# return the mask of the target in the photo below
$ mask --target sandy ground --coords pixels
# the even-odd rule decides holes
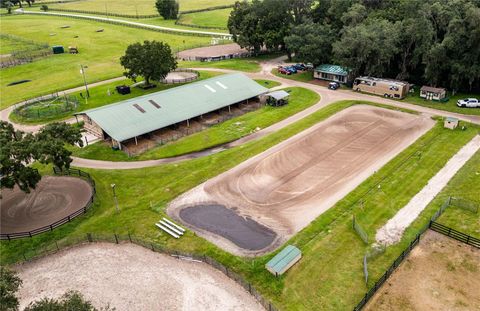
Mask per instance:
[[[244,53],[248,52],[246,49],[242,49],[237,43],[231,43],[233,44],[218,45],[196,48],[182,51],[177,54],[178,58],[183,59],[181,58],[188,59],[194,57],[215,57],[232,54]]]
[[[441,190],[446,186],[449,181],[460,169],[480,148],[480,137],[478,134],[468,143],[457,152],[435,176],[431,178],[426,186],[410,200],[408,204],[398,211],[396,215],[392,218],[382,227],[377,232],[376,237],[377,243],[388,245],[394,244],[401,240],[404,231],[418,216]]]
[[[419,244],[414,249],[409,256],[392,275],[367,305],[365,310],[378,311],[414,310],[418,311],[429,310],[441,311],[466,310],[480,310],[480,250],[435,232],[429,230],[422,237]]]
[[[325,211],[433,126],[434,121],[423,116],[415,115],[364,105],[347,108],[339,113],[305,131],[246,161],[234,168],[200,185],[173,201],[168,208],[169,214],[180,221],[179,212],[183,208],[205,204],[218,204],[234,210],[241,216],[250,218],[274,231],[279,236],[269,247],[253,252],[247,250],[218,235],[187,224],[199,234],[229,251],[239,255],[257,255],[274,249]]]
[[[2,189],[2,197],[0,200],[0,230],[2,234],[20,232],[25,232],[47,226],[85,207],[92,194],[92,188],[89,183],[82,179],[73,177],[60,177],[44,176],[34,190],[27,194],[22,191],[17,187],[12,190]]]
[[[167,81],[176,80],[182,80],[195,78],[198,75],[194,72],[178,71],[172,71],[174,72],[169,72],[165,79],[163,79]]]
[[[219,271],[203,263],[181,260],[151,251],[142,247],[131,244],[94,243],[75,247],[44,258],[15,267],[23,281],[23,285],[19,292],[21,310],[32,301],[45,297],[59,297],[68,290],[78,290],[97,307],[103,307],[108,304],[118,311],[149,310],[264,310],[247,291]]]

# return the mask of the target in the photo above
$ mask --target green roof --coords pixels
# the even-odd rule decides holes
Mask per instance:
[[[349,69],[341,66],[329,64],[322,64],[315,68],[315,71],[323,72],[331,74],[344,75],[348,75]]]
[[[297,256],[301,254],[301,251],[296,247],[292,245],[289,245],[286,247],[279,253],[270,260],[266,265],[270,270],[277,273],[281,273],[285,267],[289,265]]]
[[[222,75],[154,93],[126,100],[121,102],[82,112],[81,114],[85,114],[101,127],[108,135],[117,141],[122,141],[169,126],[248,99],[266,93],[268,90],[243,74],[239,73]]]

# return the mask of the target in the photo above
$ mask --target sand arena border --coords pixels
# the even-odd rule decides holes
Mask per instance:
[[[358,105],[346,109],[222,174],[196,187],[173,201],[167,210],[170,215],[194,230],[200,235],[221,247],[238,255],[254,256],[268,252],[276,248],[319,216],[422,135],[436,123],[426,116],[418,115],[365,105]],[[180,211],[188,207],[212,205],[224,206],[250,222],[255,222],[275,232],[276,236],[271,243],[262,247],[247,247],[236,242],[230,235],[243,235],[247,232],[233,231],[236,227],[229,223],[216,230],[207,224],[202,226],[184,221],[185,211],[181,217]],[[228,230],[228,234],[221,233]]]
[[[80,178],[63,176],[59,177],[48,176],[44,176],[34,190],[27,194],[22,191],[17,187],[11,190],[7,189],[2,190],[2,197],[0,203],[0,232],[2,235],[7,234],[13,234],[25,232],[30,232],[53,224],[76,212],[85,208],[91,199],[94,191],[91,185],[86,181]]]

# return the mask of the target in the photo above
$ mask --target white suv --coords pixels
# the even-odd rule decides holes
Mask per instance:
[[[472,108],[480,108],[480,103],[478,99],[472,98],[468,98],[466,99],[462,99],[457,101],[457,106],[461,107]]]

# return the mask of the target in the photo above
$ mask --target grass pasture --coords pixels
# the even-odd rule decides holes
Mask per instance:
[[[351,221],[353,213],[370,236],[410,200],[447,161],[468,141],[478,132],[478,126],[470,125],[466,131],[453,131],[444,129],[441,122],[378,171],[289,241],[303,251],[303,258],[285,275],[277,279],[264,269],[264,265],[274,254],[252,259],[236,257],[225,252],[189,231],[181,240],[171,239],[156,229],[153,224],[163,215],[167,203],[177,196],[206,180],[269,148],[345,108],[362,102],[344,101],[326,107],[303,119],[285,128],[256,141],[211,156],[183,162],[143,169],[121,171],[87,170],[96,180],[98,197],[94,207],[86,215],[51,232],[28,239],[0,243],[0,258],[4,263],[20,260],[24,253],[28,256],[59,239],[67,240],[90,233],[131,233],[169,248],[205,254],[214,258],[234,271],[242,275],[282,310],[351,310],[367,290],[363,279],[362,258],[367,248],[351,229]],[[387,249],[385,253],[369,264],[370,286],[402,251],[437,208],[431,204],[406,231],[401,242]],[[115,214],[110,183],[116,183],[121,213]],[[40,167],[44,173],[50,168]]]
[[[190,25],[194,26],[215,28],[222,29],[226,30],[227,28],[228,19],[230,15],[231,9],[219,9],[221,10],[216,10],[201,12],[187,14],[183,14],[180,16],[179,23],[186,25]]]
[[[155,32],[89,21],[54,17],[32,16],[20,15],[2,19],[2,32],[41,42],[46,42],[50,45],[77,46],[80,54],[59,54],[30,63],[10,68],[2,69],[2,83],[0,87],[1,99],[0,108],[5,108],[13,104],[26,99],[82,85],[83,81],[80,72],[80,65],[88,66],[86,76],[89,83],[120,76],[123,71],[119,63],[119,59],[123,54],[128,44],[145,40],[155,40],[168,42],[174,51],[209,44],[211,38],[190,36],[182,36]],[[27,83],[8,87],[8,83],[25,79],[33,80]],[[60,28],[64,25],[69,25],[71,28]],[[99,29],[104,29],[103,33],[95,31]]]
[[[456,105],[458,100],[466,98],[476,98],[480,100],[480,94],[474,94],[458,93],[454,95],[447,91],[447,97],[450,99],[446,102],[431,101],[420,98],[418,89],[413,93],[409,94],[403,101],[422,106],[436,109],[454,112],[463,114],[480,115],[480,108],[461,108]]]
[[[56,8],[87,11],[95,11],[105,13],[106,16],[109,13],[113,13],[135,15],[138,13],[140,15],[144,15],[159,14],[156,9],[154,0],[137,0],[133,1],[121,0],[83,0],[85,1],[66,2],[64,3],[48,4],[49,8]],[[202,9],[218,6],[234,4],[235,0],[179,0],[180,7],[180,11],[186,11]]]

